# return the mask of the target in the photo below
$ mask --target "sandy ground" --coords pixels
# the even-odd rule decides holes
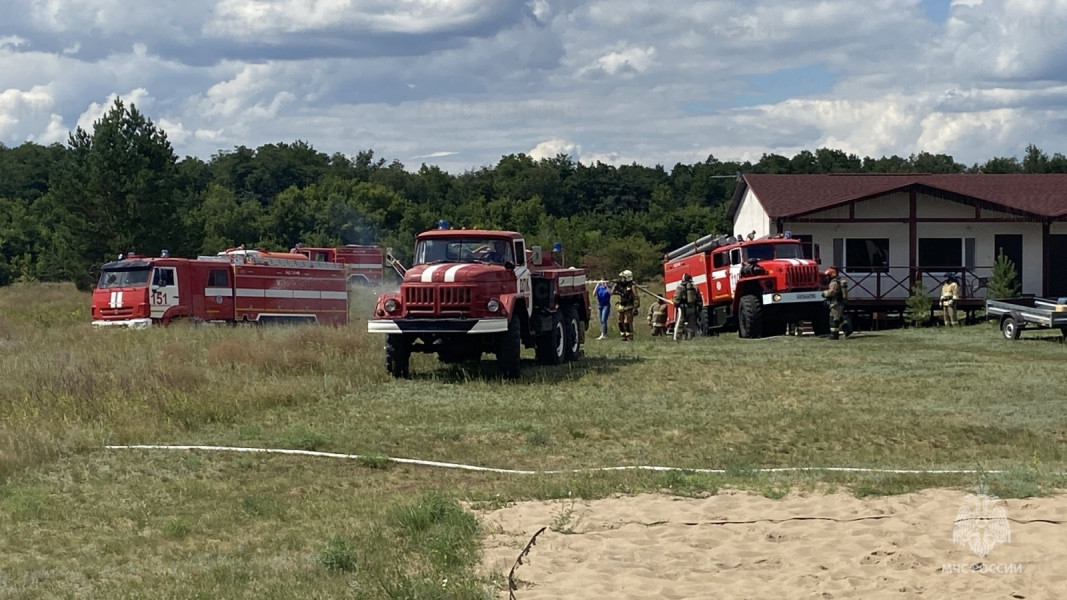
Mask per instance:
[[[970,504],[965,490],[931,490],[908,495],[858,499],[844,493],[792,495],[776,500],[733,490],[700,500],[648,494],[591,501],[558,501],[522,503],[478,515],[490,533],[485,542],[484,567],[506,576],[535,531],[547,526],[515,572],[517,600],[569,598],[993,598],[1055,598],[1067,596],[1067,537],[1064,525],[1045,521],[1067,522],[1067,495],[1023,500],[996,500],[985,507]],[[963,506],[971,506],[975,514],[994,517],[992,521],[963,520],[974,523],[976,536],[954,543],[954,524]],[[976,550],[983,531],[993,548],[982,558]],[[997,540],[995,525],[1007,523],[1009,538]]]

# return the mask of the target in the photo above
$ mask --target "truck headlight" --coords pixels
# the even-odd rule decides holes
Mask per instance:
[[[387,312],[392,313],[396,311],[399,307],[399,303],[393,298],[388,298],[384,303],[384,308]]]
[[[491,312],[497,312],[500,308],[500,303],[495,299],[490,299],[487,303],[487,309]]]

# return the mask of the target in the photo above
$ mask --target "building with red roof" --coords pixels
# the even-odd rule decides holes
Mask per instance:
[[[818,251],[823,269],[833,265],[850,280],[850,305],[871,308],[903,306],[913,281],[920,281],[934,298],[948,273],[955,274],[961,281],[964,308],[980,308],[995,259],[1001,251],[1015,263],[1023,293],[1045,296],[1067,296],[1067,174],[998,175],[982,174],[852,174],[784,175],[748,174],[740,179],[728,210],[736,234],[762,236],[788,233],[805,241],[813,255]]]

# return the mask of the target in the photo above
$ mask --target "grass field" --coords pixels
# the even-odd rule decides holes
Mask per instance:
[[[177,327],[144,331],[92,330],[86,296],[65,285],[19,285],[0,289],[0,531],[0,598],[103,597],[144,598],[480,598],[496,594],[504,580],[477,573],[479,528],[470,510],[526,499],[585,498],[652,490],[699,496],[727,486],[751,489],[774,499],[793,489],[846,488],[859,495],[899,493],[930,486],[974,487],[980,476],[809,471],[766,473],[766,467],[845,467],[982,470],[992,492],[1005,498],[1047,493],[1065,485],[1067,349],[1056,336],[1027,331],[1018,342],[1005,341],[991,325],[858,333],[844,342],[800,337],[745,341],[730,335],[677,344],[639,334],[637,342],[589,341],[585,360],[571,366],[537,367],[528,353],[520,382],[499,381],[491,359],[468,369],[439,365],[433,357],[413,357],[413,380],[393,382],[382,368],[382,338],[364,333],[369,295],[360,296],[348,328],[245,328]],[[385,457],[415,458],[500,468],[540,470],[652,464],[675,468],[660,472],[590,472],[562,475],[505,475],[396,464]],[[104,450],[108,444],[195,444],[315,450],[362,455],[360,460],[188,451]]]

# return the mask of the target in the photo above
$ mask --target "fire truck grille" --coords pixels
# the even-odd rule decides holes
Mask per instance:
[[[471,307],[472,290],[468,287],[410,287],[404,289],[404,302],[409,311],[419,312],[440,310],[447,311],[454,311],[467,310]]]
[[[800,266],[789,266],[786,273],[786,284],[788,288],[803,287],[810,287],[818,284],[818,276],[817,267],[812,265],[802,265]]]
[[[99,313],[102,318],[123,318],[132,317],[134,311],[134,307],[126,307],[124,308],[104,308],[100,309]]]

